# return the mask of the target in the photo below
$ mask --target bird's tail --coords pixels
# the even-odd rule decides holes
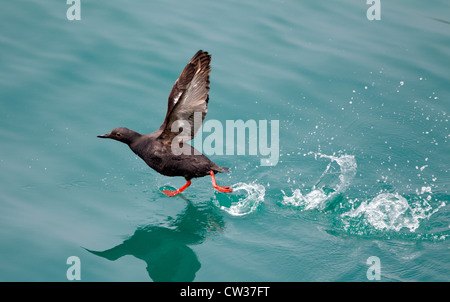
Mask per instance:
[[[210,169],[213,171],[214,171],[215,174],[218,173],[224,172],[229,173],[230,171],[228,167],[224,167],[216,166]]]
[[[214,173],[214,174],[219,173],[226,172],[224,173],[229,173],[230,171],[231,170],[227,167],[222,167],[217,165],[213,163],[212,167],[210,167],[210,171],[211,169]]]

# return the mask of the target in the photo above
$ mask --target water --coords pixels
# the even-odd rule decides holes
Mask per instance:
[[[81,281],[367,281],[367,259],[373,255],[381,260],[381,281],[449,281],[449,183],[449,37],[448,2],[439,0],[430,5],[421,1],[382,1],[380,21],[367,21],[367,1],[317,1],[305,4],[298,1],[127,1],[82,1],[81,21],[67,21],[65,1],[32,2],[19,0],[2,2],[0,13],[0,193],[0,281],[64,281],[70,265],[65,262],[71,255],[80,258]],[[213,190],[209,178],[197,179],[182,195],[170,199],[160,192],[162,188],[183,186],[184,179],[163,177],[150,169],[124,145],[95,137],[122,125],[146,134],[158,128],[166,111],[166,101],[172,85],[189,58],[200,48],[213,54],[208,120],[279,120],[279,163],[272,167],[261,166],[259,155],[211,155],[212,161],[231,168],[231,173],[217,175],[218,184],[234,186],[236,192],[228,195]]]

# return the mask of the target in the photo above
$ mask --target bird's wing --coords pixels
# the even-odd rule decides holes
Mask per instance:
[[[207,52],[200,50],[193,57],[183,70],[180,76],[176,81],[169,96],[167,113],[164,121],[160,128],[161,133],[159,136],[165,143],[170,145],[175,136],[179,142],[191,140],[199,129],[206,115],[207,111],[209,84],[209,74],[211,69],[210,65],[211,57]]]

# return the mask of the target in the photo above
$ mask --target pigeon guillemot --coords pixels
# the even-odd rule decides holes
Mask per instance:
[[[150,134],[141,134],[129,129],[121,127],[113,130],[107,134],[97,136],[101,138],[110,138],[125,143],[154,170],[166,176],[183,176],[187,182],[184,186],[175,191],[163,190],[166,195],[174,196],[180,193],[190,186],[192,178],[202,177],[211,174],[213,187],[219,191],[228,193],[232,192],[232,188],[218,186],[215,180],[215,174],[219,172],[229,172],[229,168],[218,166],[190,145],[184,143],[193,138],[200,125],[194,125],[194,117],[200,115],[201,120],[199,124],[203,122],[207,112],[209,85],[209,79],[211,55],[204,51],[200,50],[193,57],[186,66],[175,83],[168,98],[168,106],[165,119],[159,129]],[[188,123],[185,128],[191,131],[181,131],[182,127],[176,124],[179,121],[184,121]],[[174,152],[173,144],[178,148],[185,152]]]

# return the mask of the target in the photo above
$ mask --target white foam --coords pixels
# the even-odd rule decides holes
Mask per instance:
[[[233,216],[242,216],[247,215],[255,211],[258,207],[264,200],[265,192],[265,187],[262,185],[254,183],[248,184],[243,182],[235,184],[231,187],[233,190],[233,194],[225,195],[228,199],[227,201],[231,201],[231,205],[227,206],[221,205],[221,202],[216,198],[212,199],[217,207]],[[243,191],[246,193],[241,197],[239,191]],[[235,199],[237,193],[237,202]]]
[[[434,210],[432,208],[426,200],[417,200],[411,203],[404,197],[397,193],[381,193],[367,203],[367,201],[363,202],[356,208],[342,214],[341,217],[363,218],[369,224],[376,229],[381,230],[390,230],[399,231],[403,228],[406,228],[413,232],[420,226],[420,221],[428,218],[433,214],[438,211],[439,208],[445,205],[444,203]]]
[[[314,153],[310,152],[308,155],[314,154],[316,160],[319,158],[325,158],[330,160],[330,162],[316,183],[307,194],[303,194],[300,189],[295,189],[292,196],[287,196],[284,191],[282,191],[284,195],[282,203],[286,205],[290,205],[299,207],[305,210],[316,209],[322,209],[326,206],[326,202],[346,190],[349,185],[356,174],[357,166],[355,158],[353,155],[332,156],[319,153]],[[333,163],[337,163],[339,170],[338,178],[333,180],[333,182],[325,183],[330,180],[327,180],[318,188],[318,184],[324,182],[325,177],[331,175],[330,168]]]
[[[320,207],[321,205],[328,197],[324,191],[319,189],[314,190],[305,195],[304,196],[299,189],[295,189],[292,196],[288,196],[284,195],[283,198],[283,204],[295,206],[300,207],[305,210],[315,209]]]

